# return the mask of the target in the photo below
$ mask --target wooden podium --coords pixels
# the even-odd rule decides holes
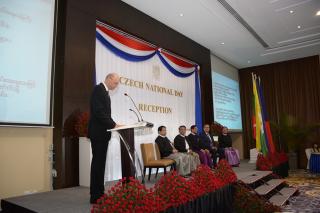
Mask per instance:
[[[144,176],[143,174],[141,162],[135,150],[134,133],[134,129],[152,128],[153,124],[148,122],[142,121],[131,125],[126,125],[121,127],[108,130],[108,131],[113,132],[118,132],[120,136],[121,146],[121,155],[122,173],[122,177],[127,177],[125,178],[133,177],[137,178],[137,169],[135,165],[135,155],[137,158],[139,167],[140,167],[142,177],[142,181],[144,184]]]

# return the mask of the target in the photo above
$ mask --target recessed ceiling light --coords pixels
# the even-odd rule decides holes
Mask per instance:
[[[251,61],[249,60],[246,62],[251,63]]]
[[[224,45],[226,43],[222,42],[221,41],[221,45]]]
[[[292,10],[290,10],[290,14],[293,14],[295,12]]]
[[[320,16],[320,9],[318,12],[317,10],[316,16]]]
[[[180,17],[183,17],[185,15],[182,13],[180,13]]]
[[[296,27],[299,29],[302,27],[299,25]]]

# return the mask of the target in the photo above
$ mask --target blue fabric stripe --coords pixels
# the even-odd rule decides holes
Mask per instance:
[[[190,73],[181,73],[176,70],[171,66],[170,65],[162,56],[159,51],[157,51],[157,55],[158,55],[161,61],[169,71],[173,74],[178,77],[182,77],[183,78],[191,76],[194,72],[194,71]]]
[[[144,56],[137,56],[130,54],[127,53],[117,48],[109,42],[98,32],[96,32],[96,38],[106,47],[115,54],[120,57],[128,61],[137,62],[144,61],[149,59],[153,57],[156,53],[156,51],[151,54]]]
[[[127,53],[117,48],[109,42],[98,32],[96,32],[96,38],[107,48],[115,54],[125,60],[129,61],[138,62],[147,60],[151,58],[156,54],[157,54],[161,61],[168,70],[173,74],[178,77],[185,78],[190,76],[195,73],[195,116],[196,126],[197,126],[200,133],[202,132],[202,116],[201,95],[200,84],[199,79],[197,65],[195,65],[195,69],[193,72],[189,73],[182,73],[174,69],[161,55],[159,51],[155,51],[155,52],[146,56],[137,56],[130,54]]]
[[[97,85],[96,76],[96,68],[94,71],[93,81],[94,85]]]
[[[197,128],[199,133],[202,133],[202,124],[203,126],[202,119],[202,113],[201,96],[201,91],[199,77],[198,68],[196,68],[195,73],[195,119]]]

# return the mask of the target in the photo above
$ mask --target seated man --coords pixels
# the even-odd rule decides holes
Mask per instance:
[[[189,142],[190,148],[191,146],[192,151],[196,152],[199,156],[201,164],[203,164],[209,166],[211,169],[212,165],[212,161],[210,153],[207,153],[202,147],[201,141],[199,136],[197,133],[198,129],[197,129],[196,125],[192,125],[190,129],[191,131],[191,132],[187,137]]]
[[[179,135],[177,135],[174,139],[174,146],[178,151],[180,153],[188,154],[190,159],[190,161],[191,171],[197,170],[196,169],[200,163],[199,155],[197,153],[193,152],[190,142],[189,142],[187,137],[185,136],[186,132],[186,126],[180,126],[179,129]]]
[[[176,169],[178,173],[179,174],[183,176],[189,175],[191,171],[190,166],[190,159],[188,155],[181,153],[178,152],[173,146],[170,141],[166,136],[166,127],[161,125],[158,129],[158,134],[159,134],[155,141],[158,146],[160,152],[161,158],[165,158],[174,160],[176,164]]]
[[[240,163],[240,159],[238,150],[232,148],[232,139],[229,133],[228,134],[228,129],[227,127],[223,127],[222,132],[218,139],[220,148],[222,148],[224,151],[226,159],[229,163],[230,165],[234,166],[238,166]]]
[[[202,149],[206,151],[208,153],[210,153],[213,161],[213,166],[216,166],[217,160],[217,146],[212,137],[210,134],[210,128],[209,124],[205,124],[203,128],[204,132],[200,135],[201,145],[202,143]]]

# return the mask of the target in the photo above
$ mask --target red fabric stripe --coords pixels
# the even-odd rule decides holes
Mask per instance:
[[[111,30],[110,30],[107,28],[100,25],[96,25],[97,28],[112,38],[120,43],[133,49],[144,51],[150,51],[158,49],[147,44],[128,37],[126,37]]]
[[[182,60],[169,54],[165,52],[160,52],[164,55],[171,61],[176,64],[182,67],[190,68],[195,66],[195,65]]]
[[[265,123],[266,135],[268,139],[268,142],[270,149],[269,151],[272,153],[276,152],[275,151],[275,149],[274,145],[271,131],[270,126],[270,125],[269,121],[266,121]]]

